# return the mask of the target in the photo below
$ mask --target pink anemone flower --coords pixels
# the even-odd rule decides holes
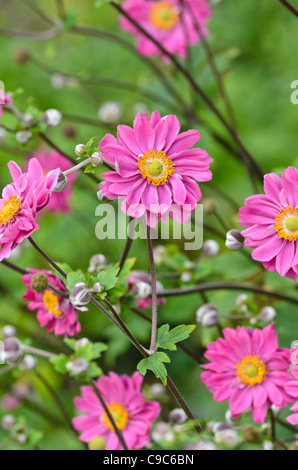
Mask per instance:
[[[206,24],[211,14],[211,9],[207,0],[185,0],[182,2],[179,0],[126,0],[122,5],[124,10],[170,53],[179,55],[184,58],[187,56],[188,46],[199,43],[201,38],[208,34]],[[133,35],[137,37],[137,49],[140,54],[146,56],[157,55],[161,54],[159,48],[148,38],[144,35],[126,18],[122,17],[120,21],[121,27]],[[169,60],[163,53],[162,57],[164,61]]]
[[[36,159],[32,159],[29,164],[27,173],[23,173],[19,166],[14,162],[9,162],[8,166],[13,180],[13,182],[4,188],[2,194],[2,199],[0,199],[0,262],[5,258],[9,258],[13,249],[26,238],[39,228],[35,218],[37,213],[48,204],[51,194],[57,183],[60,170],[56,169],[49,175],[45,177],[41,166]]]
[[[125,375],[120,376],[111,371],[108,376],[105,376],[98,379],[96,384],[118,428],[121,432],[129,450],[140,450],[150,442],[150,432],[153,420],[156,420],[160,413],[160,404],[154,401],[147,402],[141,390],[141,386],[144,378],[136,371],[131,377]],[[106,443],[105,450],[124,450],[107,415],[104,410],[94,390],[88,386],[81,387],[82,398],[77,396],[74,400],[76,408],[86,414],[73,419],[73,425],[75,430],[82,433],[80,439],[84,442],[90,442],[99,437],[103,437]]]
[[[179,134],[180,124],[176,116],[172,115],[161,117],[159,111],[154,111],[149,119],[147,114],[137,114],[132,128],[125,125],[119,125],[117,129],[117,138],[108,133],[100,143],[102,157],[105,161],[115,166],[115,171],[106,172],[102,176],[106,180],[101,189],[104,196],[113,199],[123,199],[122,206],[123,211],[133,217],[145,216],[148,225],[155,228],[159,219],[166,221],[167,214],[178,222],[183,223],[189,219],[198,202],[202,197],[200,189],[197,183],[211,180],[212,174],[209,167],[212,160],[206,151],[199,148],[192,149],[190,148],[200,140],[200,133],[196,130],[191,130]]]
[[[28,308],[33,311],[37,310],[37,319],[42,327],[48,325],[47,331],[49,332],[54,331],[55,336],[64,335],[73,336],[81,332],[81,326],[78,319],[78,314],[77,310],[84,312],[87,311],[87,308],[75,308],[69,301],[68,295],[64,296],[63,293],[67,293],[66,287],[63,281],[58,277],[48,271],[31,269],[27,275],[24,275],[22,279],[24,284],[29,288],[23,298],[26,301],[30,302]],[[38,273],[42,273],[46,275],[48,279],[48,287],[44,292],[40,293],[35,292],[31,287],[31,278]]]
[[[294,404],[291,408],[291,409],[294,413],[291,415],[287,417],[287,419],[291,424],[296,425],[298,424],[298,366],[293,366],[291,369],[291,375],[293,376],[290,381],[285,384],[285,390],[289,395],[291,397],[296,400]]]
[[[246,199],[245,206],[239,210],[239,225],[247,228],[241,233],[246,237],[245,244],[248,248],[253,248],[252,256],[254,260],[260,261],[268,271],[277,271],[281,276],[285,276],[293,279],[298,283],[298,172],[297,168],[289,167],[283,173],[282,178],[274,173],[265,175],[264,182],[264,186],[265,194],[260,194],[252,196]]]
[[[29,158],[35,158],[38,160],[42,167],[44,175],[46,175],[51,171],[59,167],[62,172],[69,170],[73,166],[68,159],[55,150],[45,151],[47,150],[40,149],[37,153]],[[52,196],[47,206],[47,210],[54,213],[59,212],[63,212],[68,213],[71,211],[70,204],[70,199],[72,195],[74,182],[75,182],[77,175],[76,173],[72,173],[67,176],[68,180],[68,184],[67,188],[63,191],[59,192],[55,192]]]
[[[202,381],[213,395],[214,400],[219,402],[228,400],[233,417],[237,417],[251,408],[253,418],[256,423],[263,423],[266,418],[268,409],[273,405],[283,408],[292,401],[284,388],[291,377],[288,371],[290,364],[290,350],[278,348],[277,334],[274,330],[274,325],[270,324],[264,330],[239,327],[235,330],[227,328],[223,331],[224,339],[220,338],[209,344],[205,356],[211,362],[201,367],[207,370],[201,374]]]

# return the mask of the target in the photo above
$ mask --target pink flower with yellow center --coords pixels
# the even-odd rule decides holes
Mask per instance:
[[[185,0],[182,2],[179,0],[127,0],[122,4],[123,8],[126,12],[170,53],[177,54],[182,57],[186,57],[188,46],[196,44],[200,41],[201,37],[206,36],[208,32],[206,24],[211,14],[211,9],[207,0]],[[147,56],[160,54],[159,48],[124,17],[119,20],[122,28],[137,37],[137,47],[140,54]],[[165,61],[168,59],[163,57]]]
[[[48,204],[52,192],[56,185],[59,174],[59,169],[54,170],[50,175],[44,177],[42,168],[36,159],[32,159],[29,164],[27,173],[23,173],[19,166],[14,162],[10,162],[8,165],[14,183],[8,185],[3,189],[2,196],[0,200],[0,262],[5,258],[9,258],[12,250],[26,238],[30,236],[39,227],[35,219],[37,212],[44,208]]]
[[[277,334],[274,330],[274,325],[270,324],[264,330],[239,327],[235,330],[227,328],[223,331],[224,339],[220,338],[216,341],[209,344],[205,356],[211,362],[202,366],[206,370],[201,376],[203,382],[213,394],[214,400],[219,402],[229,400],[230,409],[235,418],[251,408],[253,418],[256,423],[264,423],[268,410],[273,405],[283,408],[292,401],[284,388],[290,377],[288,370],[290,366],[290,350],[278,348]]]
[[[81,326],[78,319],[78,310],[82,312],[87,311],[87,308],[75,308],[70,302],[67,294],[67,290],[63,281],[58,277],[48,271],[30,269],[29,274],[22,276],[23,283],[29,288],[23,298],[24,300],[29,302],[28,308],[33,311],[37,311],[37,319],[42,327],[48,325],[47,332],[55,331],[54,332],[56,336],[63,335],[73,336],[77,334],[81,331]],[[40,293],[35,292],[31,287],[31,281],[33,276],[38,273],[42,273],[46,275],[48,279],[48,288],[46,288],[44,292]]]
[[[298,282],[298,169],[290,166],[283,172],[282,178],[274,173],[265,175],[264,182],[265,194],[254,195],[246,199],[245,206],[239,210],[239,225],[247,228],[241,233],[246,237],[245,244],[248,248],[253,248],[252,258],[263,263],[264,267],[270,271],[276,271],[282,276],[286,276],[291,278]]]
[[[41,148],[37,153],[29,158],[36,158],[42,166],[43,172],[45,176],[51,171],[59,167],[62,172],[69,170],[73,166],[68,159],[55,150],[48,151]],[[67,175],[68,181],[68,186],[64,191],[58,192],[53,193],[51,198],[47,206],[47,210],[55,213],[58,212],[62,212],[69,213],[71,210],[70,205],[70,201],[73,191],[73,186],[75,181],[77,177],[77,173],[75,172]]]
[[[97,380],[97,386],[118,428],[122,433],[129,450],[140,450],[150,442],[150,432],[153,421],[160,415],[160,405],[156,402],[147,402],[141,390],[141,386],[144,378],[136,371],[131,377],[124,375],[119,376],[111,371],[108,376],[102,377]],[[107,415],[102,406],[94,390],[89,385],[81,388],[82,397],[76,397],[74,401],[76,408],[86,414],[73,419],[73,425],[76,430],[81,433],[80,439],[84,442],[91,442],[100,437],[104,438],[105,446],[105,450],[124,450]]]
[[[122,208],[126,213],[133,217],[145,216],[149,226],[156,227],[159,218],[166,222],[167,214],[178,222],[183,223],[189,219],[198,202],[201,198],[201,192],[197,182],[209,181],[212,177],[210,166],[212,160],[206,151],[199,148],[191,148],[201,139],[198,130],[190,130],[180,134],[180,124],[176,116],[172,115],[161,117],[159,111],[154,111],[149,119],[148,114],[137,114],[132,127],[120,124],[117,129],[117,138],[108,133],[100,143],[103,160],[115,166],[115,171],[106,172],[102,176],[106,181],[102,188],[103,195],[111,199],[123,199]]]

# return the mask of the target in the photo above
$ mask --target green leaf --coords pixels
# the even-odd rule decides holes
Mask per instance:
[[[102,283],[104,287],[105,290],[109,290],[116,286],[118,282],[118,278],[117,275],[119,271],[119,267],[114,267],[107,269],[103,270],[99,273],[97,277],[98,281]]]
[[[157,332],[157,348],[160,348],[172,350],[177,350],[176,343],[180,342],[188,338],[196,326],[194,325],[181,325],[174,328],[170,330],[168,324],[160,326]]]
[[[79,283],[86,283],[86,279],[84,274],[81,272],[70,272],[67,276],[66,286],[69,291],[70,291]]]
[[[80,381],[87,381],[92,378],[96,378],[101,376],[103,375],[103,371],[102,370],[95,362],[91,362],[89,365],[89,367],[86,373],[79,376],[76,376],[76,379]]]
[[[140,361],[137,368],[142,375],[146,375],[147,371],[150,370],[154,373],[157,378],[161,379],[162,382],[165,386],[167,383],[167,370],[164,363],[170,363],[171,361],[167,354],[162,352],[156,352],[151,356],[147,358]]]
[[[57,372],[63,374],[67,372],[66,365],[69,361],[69,358],[63,354],[60,354],[59,356],[51,358],[49,361],[54,367]]]
[[[65,337],[64,342],[69,348],[73,350],[75,349],[75,345],[77,340],[72,338],[66,338]]]

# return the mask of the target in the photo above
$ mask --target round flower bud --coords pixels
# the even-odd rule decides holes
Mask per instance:
[[[197,322],[201,324],[202,326],[207,327],[212,327],[218,324],[219,322],[219,313],[216,307],[211,304],[204,304],[197,310],[196,315]]]
[[[29,131],[27,131],[23,130],[16,133],[16,139],[18,143],[23,144],[27,143],[32,136],[32,133]]]
[[[273,405],[271,407],[272,412],[274,416],[274,417],[278,417],[279,416],[281,412],[281,408],[277,407],[279,406]]]
[[[203,243],[202,250],[203,254],[208,257],[213,257],[217,256],[220,250],[219,244],[214,240],[208,240]]]
[[[152,292],[152,288],[151,287],[148,283],[140,281],[136,283],[132,290],[132,292],[136,299],[145,299],[149,297]]]
[[[159,442],[161,441],[172,442],[175,440],[175,436],[169,424],[165,422],[159,422],[155,427],[152,433],[152,436],[155,441]]]
[[[274,450],[274,446],[273,442],[267,440],[263,442],[262,446],[262,450],[267,451],[272,451]]]
[[[276,316],[276,311],[273,307],[269,306],[265,306],[267,307],[262,308],[259,314],[259,318],[260,318],[266,322],[268,322],[268,323],[274,320]]]
[[[23,352],[21,344],[16,338],[7,338],[3,343],[3,351],[1,351],[1,359],[3,359],[3,362],[12,363],[18,362],[22,357],[23,356]]]
[[[156,264],[161,264],[164,260],[166,253],[166,249],[164,246],[160,245],[158,246],[156,246],[153,250],[154,260]]]
[[[27,438],[26,434],[22,434],[24,433],[20,434],[17,434],[15,437],[18,442],[18,443],[23,444],[25,444],[27,442]]]
[[[186,422],[187,418],[187,417],[185,413],[182,409],[178,408],[171,411],[169,417],[170,421],[171,421],[175,424],[182,424]]]
[[[43,118],[43,120],[49,128],[50,127],[57,127],[60,123],[62,119],[63,116],[62,116],[61,112],[55,109],[49,109],[44,113]]]
[[[89,442],[88,445],[88,449],[91,451],[101,450],[105,450],[106,442],[105,438],[103,437],[97,437]]]
[[[103,269],[106,265],[107,264],[107,260],[105,256],[101,254],[97,254],[93,256],[92,256],[89,262],[89,272],[98,272]]]
[[[82,338],[78,340],[77,340],[74,347],[75,350],[79,348],[80,347],[82,347],[90,343],[90,340],[87,338]]]
[[[15,419],[13,415],[8,415],[8,414],[3,416],[1,421],[1,425],[4,430],[8,430],[12,428],[13,427],[15,423]]]
[[[165,393],[165,389],[163,385],[158,383],[154,383],[150,388],[151,394],[155,397],[157,398],[163,396]]]
[[[79,375],[83,374],[88,371],[89,365],[89,364],[86,360],[81,358],[77,358],[72,362],[68,362],[66,365],[66,369],[74,375]]]
[[[56,192],[61,192],[65,190],[68,186],[69,181],[68,180],[67,176],[65,176],[63,172],[60,172],[57,183],[53,191]]]
[[[183,265],[185,269],[189,270],[193,269],[194,265],[194,263],[192,261],[188,260],[189,261],[185,261],[184,265]]]
[[[100,282],[96,282],[98,283],[94,284],[93,289],[94,292],[98,293],[102,293],[104,291],[104,287],[102,283]]]
[[[234,447],[237,445],[238,441],[238,435],[236,431],[232,429],[227,429],[225,430],[219,431],[219,432],[215,434],[214,440],[216,444],[222,444],[226,445],[230,447]]]
[[[191,272],[185,272],[183,273],[182,273],[180,278],[182,282],[187,283],[191,282],[192,280],[192,276]]]
[[[215,199],[213,198],[207,198],[203,200],[203,211],[204,215],[211,215],[215,213],[217,209],[217,204]]]
[[[212,431],[214,434],[218,433],[218,432],[226,430],[231,429],[231,427],[228,423],[224,422],[215,422],[213,426]]]
[[[28,126],[32,125],[34,121],[34,116],[31,114],[25,114],[23,117],[24,123]]]
[[[105,183],[103,182],[99,183],[99,184],[97,188],[97,198],[102,202],[107,200],[106,196],[104,196],[103,191],[103,187]]]
[[[105,103],[101,106],[100,107],[98,111],[98,119],[107,124],[112,124],[120,120],[120,119],[122,115],[122,108],[120,104],[114,101],[110,101]]]
[[[27,354],[23,359],[20,365],[20,368],[23,370],[33,370],[35,367],[37,363],[37,361],[35,357],[31,355]]]
[[[238,418],[234,418],[230,409],[228,409],[225,414],[225,417],[226,421],[229,426],[232,426],[237,422]]]
[[[64,75],[57,73],[55,73],[51,75],[51,83],[53,88],[56,89],[62,89],[66,86],[67,82],[67,77],[64,76]]]
[[[103,162],[101,155],[101,153],[100,152],[96,152],[94,153],[93,153],[91,157],[91,161],[92,165],[96,166],[102,164]]]
[[[31,279],[30,285],[33,291],[37,293],[42,293],[49,287],[47,275],[41,272],[34,274]]]
[[[244,237],[239,230],[234,229],[227,232],[226,237],[226,241],[225,243],[226,247],[232,251],[238,251],[242,249],[244,244]]]
[[[69,299],[72,304],[76,307],[82,307],[86,305],[90,302],[91,298],[89,291],[84,283],[79,283],[71,290]]]
[[[81,157],[85,154],[86,148],[86,146],[82,144],[78,144],[77,146],[76,144],[75,150],[75,154],[80,157]]]
[[[244,427],[242,431],[243,438],[245,442],[250,443],[259,443],[260,441],[260,434],[259,430],[255,427],[251,425],[247,425],[249,426]]]
[[[2,339],[4,340],[9,338],[16,337],[17,335],[17,330],[14,326],[8,325],[7,325],[3,327],[2,332]]]
[[[31,55],[29,50],[27,48],[23,47],[19,47],[17,48],[16,48],[13,54],[13,57],[16,63],[20,65],[24,65],[25,64],[31,59]]]

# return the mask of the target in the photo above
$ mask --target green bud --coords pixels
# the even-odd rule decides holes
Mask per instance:
[[[242,434],[245,442],[250,443],[259,443],[260,441],[260,435],[259,430],[255,427],[251,425],[247,425],[249,426],[244,427],[242,431]]]
[[[34,292],[39,293],[43,293],[48,287],[49,286],[48,281],[48,277],[43,273],[36,273],[31,279],[31,287]]]
[[[88,443],[88,449],[92,451],[93,450],[105,450],[106,442],[106,440],[102,437],[97,437]]]

